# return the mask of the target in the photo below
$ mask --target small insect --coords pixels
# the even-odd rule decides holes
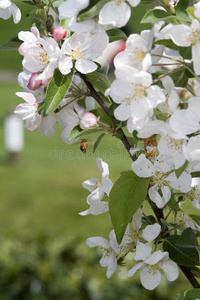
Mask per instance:
[[[88,145],[88,141],[86,139],[82,139],[84,140],[81,140],[80,145],[80,149],[83,153],[87,153],[87,150],[86,152]]]

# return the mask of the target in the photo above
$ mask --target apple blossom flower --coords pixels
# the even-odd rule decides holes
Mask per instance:
[[[153,109],[159,104],[165,101],[165,97],[162,91],[159,87],[155,85],[151,86],[152,82],[152,77],[149,73],[138,70],[132,67],[127,65],[127,66],[117,68],[115,71],[116,79],[106,91],[106,96],[110,95],[115,103],[121,104],[115,109],[114,114],[117,120],[123,121],[127,120],[131,117],[134,122],[134,120],[144,122],[143,126],[147,124],[150,118],[153,114]],[[130,125],[128,122],[128,128],[129,132],[132,132],[132,125],[130,121]],[[148,121],[144,121],[146,117]]]
[[[132,169],[137,176],[145,178],[151,177],[150,183],[151,187],[149,188],[148,193],[150,198],[159,208],[163,208],[170,199],[171,197],[171,191],[169,186],[174,189],[179,190],[182,192],[189,192],[191,189],[191,181],[192,179],[190,174],[183,172],[179,178],[176,177],[175,172],[170,172],[173,170],[173,166],[170,161],[165,158],[161,156],[158,156],[154,163],[147,159],[144,154],[141,154],[136,161],[132,163]]]
[[[145,39],[145,38],[140,35],[136,34],[131,34],[128,38],[126,42],[126,46],[125,50],[117,54],[114,59],[114,64],[115,68],[121,67],[125,65],[129,65],[141,71],[147,71],[151,64],[151,56],[148,52],[147,48],[148,44],[148,40]]]
[[[29,46],[27,50],[24,54],[24,58],[22,62],[23,65],[28,71],[36,73],[36,72],[40,72],[38,79],[42,80],[46,80],[52,77],[53,74],[56,67],[57,67],[60,50],[56,41],[52,38],[48,38],[44,39],[42,38],[38,38],[36,44],[35,42]]]
[[[123,0],[110,0],[102,7],[99,13],[99,24],[104,25],[109,25],[113,27],[120,27],[118,28],[125,26],[129,19],[131,15],[131,9],[129,5]],[[127,0],[127,1],[130,5],[134,7],[137,6],[140,2],[140,0]]]
[[[39,103],[37,99],[31,93],[21,92],[17,92],[16,95],[23,98],[26,102],[27,103],[20,104],[15,108],[14,112],[17,116],[23,120],[26,120],[25,129],[32,131],[36,129],[40,125],[42,117],[41,116],[37,111]]]
[[[184,25],[185,24],[177,25],[173,26],[168,35],[173,41],[176,45],[184,47],[192,46],[192,57],[194,66],[194,70],[196,74],[196,75],[200,75],[199,54],[200,56],[200,23],[195,18],[190,26]]]
[[[35,97],[33,94],[25,92],[17,92],[16,95],[23,98],[26,102],[26,103],[19,104],[15,109],[14,112],[21,119],[26,121],[24,128],[30,131],[34,131],[37,127],[38,129],[43,135],[48,136],[52,136],[55,132],[55,125],[56,121],[55,114],[53,113],[46,117],[45,118],[40,115],[37,110],[38,108],[39,102]]]
[[[100,265],[103,267],[107,267],[107,270],[106,275],[108,279],[114,274],[117,269],[117,260],[116,255],[114,251],[111,246],[110,242],[106,239],[102,237],[91,237],[87,239],[86,244],[90,247],[95,247],[100,246],[104,251],[104,253],[101,259],[100,260]]]
[[[171,261],[169,261],[169,256],[168,252],[157,251],[150,255],[149,254],[149,250],[145,251],[147,252],[141,253],[141,257],[142,262],[140,262],[133,267],[128,273],[128,277],[132,277],[136,272],[137,270],[141,269],[140,276],[141,283],[143,287],[149,290],[153,290],[154,289],[160,284],[161,280],[161,275],[160,270],[163,270],[167,278],[170,282],[175,280],[178,278],[179,272],[178,267],[175,262]]]
[[[70,72],[73,67],[73,62],[75,62],[75,68],[80,72],[84,74],[92,72],[96,70],[97,69],[97,65],[92,61],[91,60],[96,58],[99,56],[98,51],[95,51],[95,44],[93,45],[94,41],[91,37],[89,33],[74,33],[71,37],[65,40],[62,46],[60,56],[58,63],[58,67],[60,71],[62,74],[66,74],[70,73]]]
[[[65,38],[67,34],[67,32],[64,28],[63,26],[60,26],[56,27],[53,31],[53,38],[57,41],[59,41]]]
[[[144,229],[141,228],[142,224],[142,213],[143,213],[141,209],[138,209],[134,215],[133,214],[132,220],[128,225],[127,227],[121,243],[122,244],[118,245],[114,231],[115,230],[112,230],[109,237],[110,237],[110,241],[111,245],[115,252],[119,254],[121,253],[122,255],[126,254],[135,247],[136,247],[136,254],[134,258],[136,260],[140,260],[141,258],[141,253],[147,249],[149,248],[152,249],[150,247],[144,244],[145,240],[147,242],[152,242],[159,235],[161,231],[161,225],[156,223],[151,225],[147,225]]]
[[[113,184],[111,180],[109,178],[109,169],[108,164],[102,161],[102,159],[98,158],[97,157],[96,164],[98,168],[102,174],[102,181],[96,178],[92,178],[83,182],[83,184],[82,184],[84,188],[91,192],[91,193],[87,198],[87,202],[90,206],[91,207],[87,210],[80,213],[80,214],[85,216],[86,215],[91,214],[96,215],[101,214],[107,211],[108,211],[108,201],[101,201],[106,193],[108,197],[113,185]]]
[[[9,0],[0,0],[0,18],[3,18],[5,20],[9,19],[11,16],[12,14],[14,23],[18,23],[21,19],[21,12],[19,8],[13,3]]]

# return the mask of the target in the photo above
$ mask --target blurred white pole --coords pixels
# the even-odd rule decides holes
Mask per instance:
[[[24,138],[23,121],[19,118],[13,114],[9,114],[5,119],[4,127],[5,129],[5,146],[8,151],[10,155],[10,160],[11,162],[15,162],[18,160],[19,152],[21,152],[24,146]]]

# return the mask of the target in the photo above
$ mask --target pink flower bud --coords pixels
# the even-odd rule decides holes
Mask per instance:
[[[98,126],[98,118],[93,114],[89,112],[87,112],[83,114],[80,121],[80,125],[81,129],[87,129],[92,128]]]
[[[39,89],[42,85],[42,80],[38,80],[37,77],[38,77],[38,73],[33,73],[30,78],[29,81],[28,85],[27,86],[29,89],[34,91],[35,90]]]
[[[53,30],[53,38],[57,41],[59,41],[66,37],[67,33],[67,32],[64,28],[63,26],[60,26],[56,28]]]

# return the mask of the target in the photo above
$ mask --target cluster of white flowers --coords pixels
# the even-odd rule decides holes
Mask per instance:
[[[149,178],[147,200],[159,210],[167,209],[171,199],[176,196],[176,210],[172,208],[172,204],[165,220],[156,219],[151,224],[143,222],[144,214],[140,207],[129,220],[121,244],[117,242],[116,232],[112,229],[108,240],[102,237],[92,237],[87,239],[87,245],[91,247],[101,246],[105,251],[99,263],[107,269],[107,278],[111,277],[128,254],[135,251],[134,261],[140,261],[127,273],[130,278],[137,270],[141,269],[140,277],[142,285],[147,289],[152,290],[161,282],[160,270],[164,271],[168,280],[173,282],[178,276],[178,268],[175,262],[169,260],[169,252],[161,251],[158,246],[168,234],[168,226],[173,232],[174,224],[166,224],[169,213],[173,212],[178,225],[179,214],[183,215],[180,200],[190,199],[196,209],[200,209],[200,196],[199,181],[192,179],[194,172],[200,172],[200,94],[199,89],[200,61],[200,3],[196,3],[186,18],[186,24],[178,19],[174,25],[168,22],[175,17],[176,6],[181,1],[162,1],[168,4],[154,8],[157,13],[149,18],[172,11],[167,24],[163,20],[156,22],[151,30],[145,30],[138,34],[132,34],[126,39],[125,49],[116,55],[113,61],[115,78],[110,86],[96,91],[90,81],[88,74],[98,71],[99,67],[95,60],[102,55],[109,43],[109,31],[126,25],[131,15],[132,7],[138,6],[141,0],[114,0],[102,1],[99,10],[91,9],[89,0],[65,0],[58,8],[59,18],[62,24],[67,18],[68,30],[61,25],[42,35],[36,27],[32,27],[30,31],[20,31],[17,37],[23,42],[18,50],[23,57],[23,70],[17,79],[26,92],[15,93],[26,101],[18,105],[14,113],[26,121],[25,128],[31,131],[37,128],[43,135],[50,136],[54,134],[56,121],[62,127],[62,140],[68,144],[79,139],[78,135],[71,139],[71,134],[76,126],[80,131],[101,126],[106,132],[119,137],[123,134],[122,127],[126,126],[131,138],[137,141],[128,150],[133,159],[131,173],[140,178]],[[109,211],[109,199],[114,184],[109,178],[109,169],[107,164],[97,157],[97,166],[102,174],[102,181],[95,178],[84,181],[82,186],[92,193],[87,197],[88,209],[79,214],[84,215],[98,215]],[[55,109],[47,115],[43,114],[43,108],[47,100],[48,88],[56,71],[60,72],[63,79],[72,74],[73,78],[70,87]],[[19,10],[8,0],[0,0],[0,16],[7,20],[13,13],[14,21],[18,22],[20,18]],[[101,105],[110,119],[110,123],[102,124],[94,102],[100,98],[103,103],[105,97],[112,109],[108,109],[107,104]],[[184,224],[196,231],[200,227],[184,216]],[[87,17],[87,7],[93,16]],[[80,19],[82,10],[84,18]],[[123,139],[125,146],[127,142]]]

